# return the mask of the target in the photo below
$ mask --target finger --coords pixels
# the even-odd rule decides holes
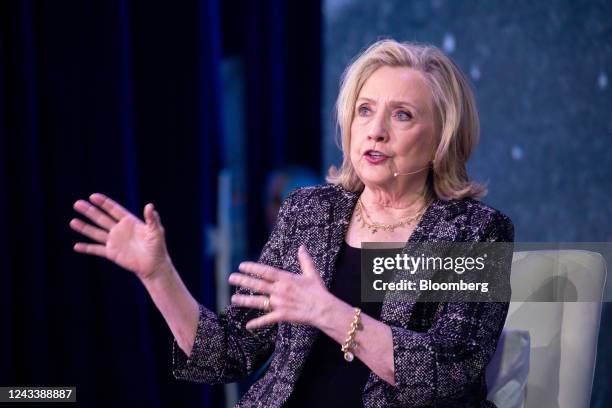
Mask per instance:
[[[282,313],[275,311],[266,314],[260,317],[254,319],[247,322],[245,327],[249,330],[257,329],[262,327],[272,325],[281,321],[282,319]]]
[[[253,262],[242,262],[239,266],[239,271],[264,279],[268,281],[273,282],[283,278],[286,275],[290,273],[274,267],[264,264]]]
[[[269,297],[265,296],[252,296],[246,295],[234,294],[231,298],[231,303],[237,306],[241,307],[245,307],[263,310],[266,310],[266,300],[268,300],[268,308],[272,307],[270,303]]]
[[[96,207],[87,201],[83,200],[78,200],[73,204],[73,208],[78,212],[82,214],[101,227],[109,231],[116,223],[113,219]]]
[[[161,222],[159,214],[155,209],[153,204],[152,203],[148,203],[145,207],[143,213],[146,224],[153,227],[158,228],[162,228]]]
[[[88,237],[89,238],[102,244],[106,244],[106,241],[108,237],[108,232],[99,228],[97,228],[79,219],[75,218],[70,221],[70,227],[74,230]]]
[[[301,245],[298,249],[298,260],[300,264],[301,269],[304,275],[313,276],[319,276],[319,274],[314,263],[314,261],[306,249],[304,245]]]
[[[91,255],[95,255],[101,257],[106,258],[106,249],[104,245],[95,244],[91,244],[79,242],[75,244],[73,248],[77,252]]]
[[[250,289],[256,292],[263,293],[270,293],[271,289],[271,284],[261,279],[255,278],[244,274],[238,273],[232,273],[228,279],[229,283],[235,286],[239,286]]]
[[[95,204],[101,207],[108,213],[118,222],[124,217],[130,214],[126,209],[116,202],[110,198],[100,193],[95,193],[90,196],[90,200]]]

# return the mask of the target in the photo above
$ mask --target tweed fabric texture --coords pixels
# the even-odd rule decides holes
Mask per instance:
[[[427,303],[402,301],[386,295],[379,320],[390,326],[392,331],[395,386],[391,385],[371,372],[362,392],[364,407],[495,407],[486,400],[485,368],[494,352],[507,314],[508,303]],[[230,306],[218,315],[201,306],[196,336],[191,356],[187,357],[174,341],[173,348],[173,374],[179,379],[217,384],[236,381],[252,373],[272,355],[271,363],[262,377],[254,383],[238,403],[236,408],[257,407],[281,407],[291,393],[312,346],[319,332],[316,328],[301,324],[283,323],[251,332],[245,329],[246,322],[261,315],[261,311]],[[300,188],[290,194],[281,207],[275,227],[258,261],[294,273],[301,273],[297,257],[297,248],[304,243],[326,285],[330,287],[336,260],[359,195],[334,185]],[[408,242],[475,242],[490,241],[513,242],[514,231],[512,221],[500,212],[476,200],[468,199],[447,201],[435,199],[427,209]],[[238,293],[253,294],[250,290],[240,288]]]

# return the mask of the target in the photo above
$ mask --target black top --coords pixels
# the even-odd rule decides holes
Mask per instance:
[[[284,408],[314,407],[321,408],[362,407],[362,393],[370,372],[369,368],[356,357],[351,363],[345,361],[340,344],[322,332],[320,332],[312,348],[299,378],[291,395],[285,404]],[[380,318],[382,303],[378,302],[361,302],[361,282],[360,265],[361,249],[352,247],[343,242],[337,261],[330,292],[352,306],[361,308],[362,312],[376,319]],[[350,322],[338,322],[345,325],[348,334]]]

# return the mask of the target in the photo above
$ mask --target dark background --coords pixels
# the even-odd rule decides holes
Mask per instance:
[[[77,400],[83,406],[223,406],[224,388],[174,381],[171,372],[171,334],[137,278],[106,261],[74,253],[71,246],[80,239],[69,227],[73,202],[98,190],[114,198],[140,217],[147,201],[155,203],[167,231],[168,246],[177,269],[198,301],[216,310],[228,295],[215,274],[215,255],[231,245],[232,262],[256,257],[268,234],[264,219],[269,172],[297,165],[315,172],[321,180],[328,165],[339,162],[330,115],[342,70],[360,49],[383,36],[434,43],[450,54],[473,82],[482,121],[482,140],[469,167],[476,180],[489,182],[490,194],[483,200],[513,218],[518,241],[612,241],[611,161],[612,139],[612,11],[609,1],[500,1],[392,0],[258,1],[12,0],[0,2],[0,322],[0,386],[77,385]],[[605,303],[592,405],[603,408],[611,404],[612,350],[609,341],[612,313]],[[220,225],[229,218],[232,234],[219,238]],[[230,180],[231,189],[223,190],[224,180]]]
[[[216,223],[217,173],[231,162],[226,144],[241,143],[249,153],[244,163],[248,253],[258,253],[268,234],[262,221],[263,187],[268,171],[293,162],[318,170],[320,163],[320,124],[317,107],[320,103],[320,4],[316,1],[303,2],[133,1],[23,1],[0,2],[0,287],[2,334],[0,338],[0,385],[77,385],[77,401],[87,406],[222,406],[222,388],[174,381],[171,372],[171,334],[137,279],[109,262],[74,253],[71,246],[80,238],[67,226],[74,213],[72,203],[98,190],[114,198],[140,217],[145,203],[154,201],[168,232],[168,245],[177,269],[198,300],[215,309],[213,258],[206,250],[207,230]],[[240,58],[245,78],[243,112],[228,112],[245,117],[243,140],[224,140],[222,64],[228,58]]]

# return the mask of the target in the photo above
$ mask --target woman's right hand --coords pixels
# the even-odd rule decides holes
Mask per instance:
[[[111,199],[102,194],[94,193],[89,197],[89,201],[79,200],[74,203],[73,208],[89,219],[93,223],[88,223],[76,218],[70,221],[71,228],[96,242],[92,243],[77,242],[74,246],[74,251],[104,257],[122,267],[135,273],[142,281],[149,280],[171,270],[171,261],[166,247],[164,230],[158,213],[151,202],[144,207],[144,222]]]

